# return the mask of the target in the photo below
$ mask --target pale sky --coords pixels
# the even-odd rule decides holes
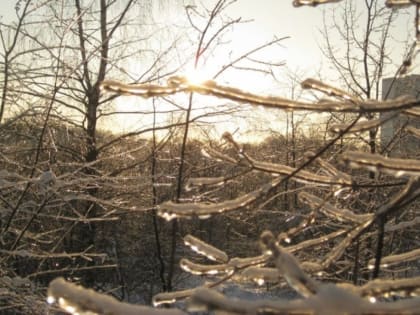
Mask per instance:
[[[341,4],[320,5],[316,7],[304,7],[294,8],[292,5],[292,0],[239,0],[228,8],[229,15],[233,17],[241,17],[245,20],[254,20],[244,25],[238,26],[236,31],[232,35],[234,45],[245,47],[253,47],[276,37],[290,36],[291,37],[283,42],[284,50],[278,52],[282,59],[292,68],[309,69],[309,71],[317,71],[322,67],[321,54],[318,43],[322,40],[318,29],[322,27],[323,9],[338,7]],[[17,0],[2,0],[0,12],[2,19],[7,20],[15,16],[14,11],[14,6]],[[396,25],[401,38],[405,35],[407,28],[412,26],[412,17],[402,15],[397,21]],[[210,9],[216,2],[216,0],[195,0],[196,3],[203,3]],[[361,0],[354,0],[356,4]]]
[[[233,50],[233,56],[237,56],[243,52],[262,44],[276,37],[290,36],[290,38],[283,41],[282,46],[271,50],[261,57],[273,61],[284,61],[289,68],[294,69],[298,68],[308,76],[314,76],[320,71],[324,77],[329,77],[327,68],[322,60],[319,44],[322,40],[319,30],[322,26],[323,20],[323,11],[340,6],[340,4],[321,5],[316,7],[306,7],[294,8],[291,0],[239,0],[229,7],[227,13],[233,18],[242,17],[243,20],[252,20],[252,22],[236,26],[233,32],[226,37],[233,42],[226,47]],[[273,91],[264,80],[256,79],[253,75],[242,74],[226,78],[229,84],[256,92],[263,92],[272,93]],[[396,25],[396,37],[402,40],[406,37],[407,28],[414,28],[413,17],[402,14],[398,19]],[[2,0],[0,14],[5,21],[14,16],[14,0]],[[195,0],[196,3],[202,2],[209,8],[214,6],[217,0]],[[220,63],[224,64],[226,56],[221,56]],[[241,122],[235,122],[229,129],[234,129],[235,124],[245,124]],[[126,106],[131,107],[136,105],[125,102]],[[278,85],[273,93],[278,94]],[[400,56],[396,56],[397,62],[400,62]],[[173,6],[175,2],[166,0]],[[357,3],[361,3],[361,0],[353,0]],[[182,3],[182,0],[177,0],[177,3]],[[182,7],[179,12],[183,14]],[[127,126],[126,121],[122,125]],[[281,95],[289,97],[291,95]]]

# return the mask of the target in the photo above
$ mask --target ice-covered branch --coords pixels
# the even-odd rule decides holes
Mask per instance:
[[[198,288],[192,288],[194,289],[189,289],[177,291],[167,292],[163,292],[159,293],[154,296],[153,297],[152,302],[154,306],[157,306],[165,304],[172,304],[178,301],[188,298],[194,294],[197,289]]]
[[[306,192],[301,192],[297,195],[301,201],[307,204],[313,209],[317,209],[326,215],[333,218],[337,220],[346,222],[348,221],[359,224],[364,222],[372,218],[374,216],[371,214],[356,214],[351,211],[347,209],[339,209],[335,207],[326,201],[318,197]]]
[[[373,154],[353,151],[348,151],[341,156],[341,160],[346,163],[353,168],[364,168],[370,171],[377,172],[384,172],[397,177],[404,176],[420,176],[420,161],[416,159],[387,158],[377,154]]]
[[[277,267],[279,274],[283,276],[291,287],[295,289],[300,294],[307,297],[311,295],[316,294],[318,289],[318,284],[305,273],[301,268],[299,263],[294,256],[289,253],[282,247],[277,243],[272,233],[268,231],[262,233],[260,240],[262,244],[265,249],[270,252],[274,259],[276,267]]]
[[[290,179],[298,182],[306,184],[326,185],[328,186],[333,185],[337,185],[350,186],[352,183],[349,177],[330,176],[326,176],[315,174],[311,172],[304,170],[300,169],[299,171],[295,168],[280,164],[275,163],[263,162],[250,158],[248,159],[254,169],[266,172],[273,174],[285,175],[286,176],[291,176]]]
[[[387,297],[394,294],[401,296],[420,296],[420,277],[412,277],[414,278],[402,279],[398,279],[386,280],[378,279],[371,281],[364,285],[360,287],[356,288],[356,290],[360,296],[383,296]]]
[[[279,274],[277,269],[275,268],[252,266],[247,268],[241,272],[239,278],[240,280],[251,281],[257,283],[258,285],[262,285],[265,283],[278,283],[279,279]]]
[[[351,133],[362,132],[377,128],[391,119],[396,117],[396,115],[390,115],[389,117],[385,117],[378,119],[372,119],[356,123],[353,127],[352,127],[346,132]],[[329,129],[330,132],[336,133],[340,133],[347,129],[349,125],[347,124],[333,124]]]
[[[351,229],[347,233],[344,239],[330,251],[328,255],[325,257],[320,265],[324,269],[328,268],[333,262],[337,261],[352,242],[364,231],[375,221],[371,218]]]
[[[180,267],[185,271],[195,275],[201,275],[220,276],[220,275],[224,276],[233,273],[233,268],[227,264],[208,265],[196,263],[189,260],[185,258],[183,258],[180,262]]]
[[[175,76],[168,79],[168,85],[141,84],[131,85],[113,81],[103,81],[101,84],[102,89],[106,91],[114,92],[125,95],[139,95],[145,97],[164,96],[181,92],[193,92],[205,95],[210,95],[243,103],[247,103],[253,105],[260,105],[266,107],[287,110],[301,110],[319,112],[349,112],[354,113],[375,112],[379,112],[408,109],[418,105],[418,101],[414,97],[406,95],[392,100],[381,101],[373,100],[360,100],[356,102],[347,100],[341,101],[326,100],[318,103],[310,102],[297,101],[277,96],[260,95],[248,92],[232,87],[217,84],[215,81],[207,81],[200,83],[190,83],[186,77],[179,76]]]
[[[321,81],[315,79],[309,78],[301,82],[301,87],[304,89],[311,89],[319,91],[329,96],[331,96],[339,98],[350,101],[354,103],[357,103],[360,99],[355,97],[347,92],[336,87],[334,87]]]
[[[404,221],[394,225],[387,225],[385,228],[385,232],[391,232],[395,231],[404,230],[415,227],[416,225],[420,225],[420,217],[418,217],[408,221]]]
[[[181,217],[186,218],[191,218],[195,217],[203,219],[209,218],[212,215],[236,210],[247,206],[263,195],[267,193],[281,182],[281,179],[277,178],[269,183],[263,185],[258,189],[234,199],[212,204],[204,203],[177,203],[170,200],[159,205],[158,210],[158,215],[168,220],[170,220]]]
[[[294,0],[293,2],[293,6],[297,7],[304,6],[316,6],[321,4],[336,3],[342,1],[340,0]]]
[[[299,183],[321,185],[329,186],[334,185],[351,186],[352,184],[350,176],[325,176],[312,173],[312,172],[300,169],[277,163],[263,162],[254,159],[247,155],[244,162],[232,158],[211,148],[206,148],[205,151],[207,155],[215,159],[219,159],[234,164],[244,164],[249,168],[272,174],[284,175],[285,176],[290,176],[290,179]]]
[[[123,95],[141,96],[145,98],[155,97],[159,96],[162,97],[174,94],[186,90],[186,87],[176,86],[169,84],[167,86],[163,85],[151,84],[147,83],[133,84],[126,84],[116,81],[110,80],[106,80],[101,83],[101,89],[110,92],[114,92],[118,94]]]
[[[188,191],[192,190],[194,187],[211,186],[220,186],[226,183],[229,180],[225,177],[200,177],[196,178],[189,178],[184,188]]]
[[[335,177],[339,177],[343,179],[345,182],[350,183],[352,182],[351,176],[341,171],[340,171],[334,166],[330,163],[319,156],[317,156],[315,160],[315,162],[319,164],[324,172],[331,176]],[[305,154],[306,157],[311,158],[316,155],[314,152],[310,151]]]
[[[420,259],[420,249],[416,249],[411,251],[399,254],[392,255],[384,257],[381,260],[381,266],[384,267],[388,267],[388,266],[407,262]],[[369,266],[373,266],[374,263],[374,259],[370,259],[372,260],[369,260]]]
[[[386,0],[385,3],[386,6],[392,8],[398,8],[405,7],[416,4],[420,4],[420,1],[416,0]]]
[[[406,129],[408,132],[418,138],[420,138],[420,129],[418,128],[416,128],[412,126],[408,126]]]
[[[279,299],[275,301],[268,301],[262,300],[250,301],[227,297],[222,294],[210,289],[200,289],[195,292],[189,304],[189,309],[193,311],[220,311],[224,314],[247,314],[251,315],[264,314],[278,315],[283,314],[302,314],[307,315],[311,314],[315,315],[328,314],[342,314],[365,315],[371,314],[390,315],[404,314],[411,315],[418,314],[418,310],[420,306],[420,299],[416,298],[397,301],[392,303],[382,302],[372,303],[349,291],[331,284],[326,285],[320,285],[318,294],[309,297],[305,299],[287,300]]]
[[[184,238],[184,244],[189,247],[198,254],[203,255],[209,259],[215,261],[223,263],[226,263],[229,259],[226,253],[215,247],[191,235],[186,235]]]
[[[81,286],[76,285],[61,278],[57,278],[50,283],[48,290],[48,302],[51,303],[57,302],[59,307],[63,310],[71,314],[89,314],[128,315],[136,315],[140,314],[149,315],[178,315],[187,314],[177,309],[157,309],[150,307],[139,305],[134,305],[121,302],[110,296],[98,293],[90,289],[86,289]]]

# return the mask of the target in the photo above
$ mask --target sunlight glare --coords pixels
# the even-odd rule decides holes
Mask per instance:
[[[209,80],[211,80],[211,75],[204,69],[191,68],[186,71],[185,76],[190,84],[195,85],[199,85]]]

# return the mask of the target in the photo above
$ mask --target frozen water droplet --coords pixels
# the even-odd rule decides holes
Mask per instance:
[[[72,314],[76,314],[76,308],[72,306],[68,305],[63,308],[67,311],[67,312]]]
[[[256,279],[257,284],[260,286],[264,285],[265,281],[263,280],[265,279],[260,278]]]

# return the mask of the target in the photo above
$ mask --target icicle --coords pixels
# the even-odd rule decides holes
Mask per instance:
[[[228,257],[226,253],[199,239],[191,235],[187,235],[183,238],[185,245],[187,245],[188,246],[197,253],[203,255],[209,259],[215,261],[224,263],[228,262]]]

